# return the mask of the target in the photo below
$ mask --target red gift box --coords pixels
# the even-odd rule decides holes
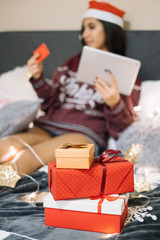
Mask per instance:
[[[50,192],[44,200],[45,216],[45,225],[49,226],[74,229],[90,231],[106,233],[120,233],[125,221],[128,211],[128,201],[129,193],[117,196],[108,196],[92,200],[87,198],[70,200],[65,200],[55,201]]]
[[[90,169],[60,169],[56,168],[56,164],[51,161],[48,165],[48,178],[49,188],[55,200],[71,199],[78,198],[84,198],[94,196],[101,196],[111,194],[119,194],[129,192],[134,192],[134,184],[133,165],[132,163],[120,157],[115,154],[115,156],[111,158],[105,157],[105,154],[102,154],[99,159],[99,161],[95,161],[92,165]]]

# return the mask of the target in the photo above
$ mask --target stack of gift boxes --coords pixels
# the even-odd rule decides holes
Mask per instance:
[[[133,164],[119,156],[119,151],[109,150],[105,151],[98,159],[94,159],[94,144],[79,144],[75,145],[69,144],[67,145],[63,145],[56,149],[55,154],[56,158],[56,162],[50,162],[48,165],[48,183],[50,192],[44,201],[45,215],[45,224],[49,226],[67,228],[105,233],[120,233],[125,221],[128,211],[128,202],[129,192],[133,192],[134,190]]]

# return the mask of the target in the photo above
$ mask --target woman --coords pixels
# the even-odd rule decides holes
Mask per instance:
[[[37,54],[28,59],[28,67],[32,77],[30,80],[39,97],[44,99],[41,108],[46,114],[35,121],[36,125],[50,134],[47,140],[42,138],[40,143],[32,142],[32,147],[46,165],[50,161],[55,161],[54,151],[60,144],[68,142],[73,143],[95,143],[96,155],[105,150],[108,138],[111,137],[117,139],[120,133],[133,122],[136,116],[134,112],[133,107],[138,104],[140,93],[140,81],[138,77],[133,90],[131,96],[125,96],[120,94],[113,74],[109,73],[111,82],[110,86],[99,76],[96,77],[94,86],[85,84],[76,80],[76,74],[80,58],[80,55],[76,55],[64,63],[53,75],[52,80],[52,84],[47,83],[43,75],[43,65],[37,61],[39,54]],[[122,27],[124,11],[121,10],[107,3],[102,2],[90,1],[89,6],[84,16],[82,25],[81,36],[83,45],[123,55],[125,54],[125,35]],[[23,165],[27,164],[29,169],[22,169],[27,173],[33,172],[42,165],[39,160],[29,161],[30,157],[26,154],[33,154],[26,148],[23,154]],[[21,155],[15,164],[18,169],[22,162]],[[30,141],[24,137],[23,140],[30,144]],[[44,153],[48,148],[46,155]],[[47,154],[52,157],[46,157]]]

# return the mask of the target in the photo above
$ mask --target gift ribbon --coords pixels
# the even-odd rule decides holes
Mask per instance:
[[[53,178],[52,180],[52,167],[50,167],[50,171],[49,174],[50,172],[50,177],[48,177],[49,183],[48,182],[50,192],[51,190]],[[54,163],[54,166],[56,166],[56,163]]]
[[[87,146],[87,144],[76,144],[68,143],[64,143],[61,147],[62,149],[75,148],[86,148]]]
[[[101,213],[102,204],[105,199],[106,199],[106,200],[111,202],[116,200],[119,199],[123,199],[124,201],[124,205],[125,203],[125,198],[117,196],[113,196],[107,195],[106,196],[94,197],[90,197],[91,200],[96,200],[100,199],[98,203],[98,208],[97,209],[98,213]]]
[[[123,159],[121,160],[117,160],[118,154],[122,152],[119,150],[107,149],[109,150],[104,151],[100,156],[99,158],[94,159],[94,162],[99,164],[100,163],[103,167],[102,179],[101,183],[101,187],[99,196],[103,196],[105,195],[104,192],[106,177],[106,167],[105,163],[110,163],[121,162],[128,161]],[[50,191],[51,190],[52,184],[52,170],[53,170],[51,166],[50,170],[49,187]],[[56,166],[56,164],[53,165]],[[67,184],[66,186],[68,187]],[[110,156],[112,157],[109,157]]]
[[[106,178],[106,167],[105,163],[115,162],[115,161],[117,158],[119,153],[121,153],[121,151],[119,150],[107,149],[109,150],[104,151],[100,156],[99,158],[95,159],[95,162],[100,163],[103,167],[102,181],[101,184],[100,196],[103,196],[104,195],[104,191]],[[112,155],[112,157],[108,157],[110,156]],[[126,161],[125,159],[124,161]]]

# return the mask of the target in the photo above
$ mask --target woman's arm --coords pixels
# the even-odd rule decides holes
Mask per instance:
[[[134,107],[138,104],[140,96],[141,82],[139,77],[138,77],[134,86],[134,88],[130,96],[121,95],[118,93],[118,89],[113,78],[111,82],[112,82],[111,86],[103,86],[100,90],[100,86],[96,86],[99,84],[97,83],[95,85],[95,89],[100,93],[104,100],[106,104],[104,107],[104,110],[106,122],[106,129],[110,136],[116,139],[118,138],[119,134],[120,133],[126,128],[134,121],[136,117],[136,113],[134,111]],[[103,79],[99,79],[99,81],[102,80]],[[98,83],[100,84],[101,82]]]
[[[35,54],[37,55],[33,55],[27,62],[28,68],[31,75],[30,81],[33,87],[37,93],[38,97],[43,99],[43,101],[41,105],[41,109],[46,112],[52,107],[53,108],[59,107],[60,103],[58,96],[59,91],[58,90],[58,84],[56,84],[56,88],[54,83],[48,83],[44,77],[43,74],[43,66],[42,62],[38,62],[37,59],[39,55],[40,54]]]
[[[52,82],[50,83],[48,83],[42,74],[40,78],[36,80],[32,78],[31,77],[30,81],[37,94],[39,98],[43,99],[43,103],[42,101],[41,106],[42,111],[49,112],[47,111],[51,108],[56,108],[60,106],[61,104],[60,100],[59,99],[59,87],[57,83],[55,87]]]

